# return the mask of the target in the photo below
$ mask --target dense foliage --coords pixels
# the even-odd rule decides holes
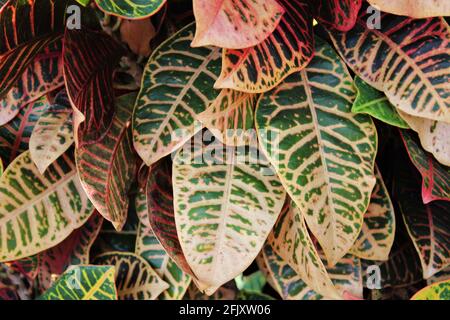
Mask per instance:
[[[278,299],[309,300],[330,299],[450,299],[450,27],[444,16],[450,16],[449,0],[145,0],[0,0],[0,300],[25,299]]]

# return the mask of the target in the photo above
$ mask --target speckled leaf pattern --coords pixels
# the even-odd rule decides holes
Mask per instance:
[[[402,128],[409,128],[409,125],[405,122],[396,109],[389,101],[384,93],[373,88],[358,77],[356,77],[354,83],[354,84],[357,89],[357,96],[352,108],[352,112],[357,113],[365,113],[390,125]]]
[[[270,35],[279,23],[280,19],[284,12],[283,7],[275,0],[193,0],[193,5],[196,22],[196,31],[195,38],[192,43],[193,47],[212,45],[224,48],[240,49],[250,47],[258,44]]]
[[[114,267],[110,266],[92,266],[87,265],[83,266],[74,266],[69,268],[54,284],[51,288],[46,291],[43,295],[38,298],[40,300],[117,300],[117,293],[114,281],[115,273]]]
[[[142,257],[153,267],[155,271],[163,280],[169,284],[169,288],[163,292],[160,298],[166,300],[181,300],[185,294],[191,282],[191,276],[182,271],[169,256],[161,245],[151,229],[142,224],[139,226],[136,247],[136,253]]]
[[[422,147],[427,151],[433,154],[433,155],[442,165],[450,166],[450,139],[448,139],[450,132],[450,123],[440,121],[436,121],[409,115],[404,112],[400,111],[401,116],[408,124],[411,128],[418,133]]]
[[[379,170],[376,166],[375,172],[377,181],[371,197],[369,206],[364,216],[364,220],[361,231],[350,252],[362,259],[387,261],[394,240],[395,232],[395,215],[394,208],[387,189]]]
[[[99,232],[102,225],[103,219],[100,214],[94,212],[84,225],[75,230],[63,241],[56,246],[42,252],[37,255],[37,274],[39,286],[39,290],[45,291],[51,287],[52,283],[52,276],[56,275],[59,276],[71,265],[84,265],[89,264],[89,251]]]
[[[216,99],[204,112],[200,113],[197,117],[219,141],[227,145],[238,146],[250,144],[256,137],[254,133],[254,107],[259,96],[256,94],[247,93],[229,89],[223,89]]]
[[[116,101],[116,105],[117,109],[112,121],[111,128],[107,133],[105,137],[93,144],[81,146],[76,150],[76,158],[77,166],[82,184],[91,200],[96,208],[104,218],[112,222],[117,230],[121,230],[125,223],[128,211],[129,201],[128,193],[130,189],[136,172],[137,158],[133,149],[132,142],[132,135],[130,126],[132,109],[136,95],[134,94],[130,94],[119,97]]]
[[[354,27],[358,13],[361,7],[362,0],[313,0],[310,1],[317,19],[326,26],[334,28],[341,31],[348,31]]]
[[[158,275],[144,259],[132,253],[111,252],[97,256],[94,260],[94,264],[111,265],[115,267],[116,271],[116,284],[119,300],[154,300],[165,290],[169,287],[167,283],[162,280]]]
[[[450,300],[450,280],[446,280],[446,281],[439,282],[426,287],[421,290],[414,295],[411,299],[412,300],[446,300],[446,301]]]
[[[450,214],[450,202],[446,201],[434,201],[425,205],[419,195],[421,190],[420,179],[419,175],[413,169],[404,169],[399,171],[396,178],[395,191],[397,195],[399,205],[407,231],[413,242],[421,262],[423,273],[423,278],[427,279],[450,265]]]
[[[433,158],[433,156],[424,150],[410,131],[404,130],[400,132],[407,151],[411,160],[422,176],[422,199],[425,204],[432,202],[430,201],[441,200],[450,201],[450,187],[449,183],[450,179],[450,168],[441,164]]]
[[[442,121],[450,122],[450,89],[448,85],[450,69],[450,29],[443,18],[413,19],[402,16],[396,16],[381,12],[379,27],[369,28],[373,23],[371,19],[372,13],[362,9],[354,28],[348,32],[330,31],[331,38],[336,48],[354,72],[370,85],[379,90],[384,92],[394,106],[408,114]]]
[[[275,89],[264,94],[260,100],[256,109],[256,125],[261,146],[272,162],[285,188],[304,216],[309,227],[323,248],[331,263],[336,263],[350,249],[362,228],[363,216],[369,204],[370,196],[376,181],[373,173],[377,142],[376,128],[369,116],[350,113],[355,96],[353,82],[344,65],[332,48],[322,40],[316,38],[316,55],[306,69],[289,77]]]
[[[271,284],[284,300],[320,300],[324,298],[322,296],[311,289],[306,284],[289,264],[280,256],[275,252],[270,244],[266,244],[261,252],[261,256],[265,263],[269,272],[268,277],[269,277],[268,282],[274,284]]]
[[[11,261],[32,255],[54,246],[63,240],[75,229],[83,225],[92,213],[93,208],[82,188],[73,161],[69,155],[62,156],[53,164],[48,169],[44,175],[40,174],[30,158],[28,150],[17,157],[4,173],[0,180],[0,261]]]
[[[446,0],[397,0],[393,1],[387,0],[368,0],[368,2],[382,11],[392,13],[397,15],[408,16],[416,18],[424,18],[436,16],[450,16],[450,3]]]
[[[62,45],[61,41],[56,41],[44,49],[41,53],[37,54],[33,61],[25,70],[8,92],[0,100],[0,125],[4,125],[11,120],[18,114],[20,110],[30,103],[40,98],[40,97],[64,84],[61,49]]]
[[[299,210],[294,203],[288,202],[284,207],[278,221],[274,227],[273,231],[269,236],[268,241],[276,253],[291,266],[300,277],[311,289],[324,296],[328,296],[339,300],[340,295],[334,286],[309,235],[304,218]]]
[[[215,84],[216,88],[228,88],[251,93],[259,93],[272,89],[290,74],[303,69],[310,61],[314,52],[313,32],[312,28],[313,22],[309,7],[306,0],[280,0],[279,2],[286,10],[278,26],[268,38],[255,46],[242,49],[223,49],[222,70],[220,76]]]
[[[221,60],[219,48],[191,48],[190,43],[193,38],[194,25],[190,24],[163,43],[151,56],[145,69],[142,81],[142,87],[136,102],[133,118],[133,130],[134,146],[137,152],[147,165],[151,165],[163,157],[173,152],[191,138],[202,126],[196,119],[196,115],[204,111],[221,92],[213,89],[212,85],[220,73]]]
[[[29,141],[36,124],[41,115],[48,106],[49,104],[47,99],[44,97],[31,103],[23,108],[15,118],[4,126],[0,126],[0,156],[3,160],[5,165],[7,165],[13,161],[19,154],[29,149]]]
[[[48,166],[63,154],[74,143],[72,119],[72,109],[64,91],[57,95],[54,104],[48,106],[42,113],[34,128],[29,141],[29,148],[31,157],[41,173],[45,172]]]
[[[159,11],[166,2],[166,0],[94,0],[99,8],[106,13],[127,19],[142,19],[153,15]]]
[[[174,159],[173,176],[175,219],[181,246],[192,271],[205,286],[206,292],[210,293],[245,270],[255,259],[278,217],[285,199],[285,191],[267,160],[253,148],[228,148],[217,142],[206,145],[194,138],[186,146],[177,153]],[[189,152],[191,146],[194,152]]]

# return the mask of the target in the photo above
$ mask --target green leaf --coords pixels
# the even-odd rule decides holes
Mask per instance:
[[[424,150],[410,131],[402,130],[401,134],[410,158],[413,163],[422,176],[422,199],[425,204],[432,202],[430,201],[441,200],[450,201],[450,167],[442,165],[430,154]]]
[[[433,284],[424,288],[415,294],[411,299],[412,300],[450,300],[450,280],[446,280],[438,283]]]
[[[102,0],[95,0],[98,7],[107,14],[114,15],[122,18],[129,19],[141,19],[152,16],[156,13],[163,7],[166,2],[166,0]]]
[[[13,161],[19,154],[29,149],[29,141],[35,126],[41,115],[48,106],[49,104],[48,100],[44,97],[31,103],[23,108],[14,119],[5,125],[0,127],[0,156],[3,160],[5,165],[7,165]]]
[[[56,96],[54,104],[46,107],[36,123],[30,138],[29,145],[30,154],[33,161],[39,169],[40,173],[44,173],[48,166],[50,165],[65,152],[74,143],[72,119],[72,109],[64,90]]]
[[[266,280],[263,273],[261,271],[257,271],[247,276],[242,275],[242,274],[235,278],[235,281],[237,286],[240,291],[243,291],[255,293],[262,293],[262,291],[266,283]]]
[[[83,225],[93,212],[93,207],[81,186],[74,162],[69,154],[65,154],[49,167],[45,173],[41,175],[31,159],[29,151],[23,153],[10,164],[0,179],[0,261],[8,261],[15,260],[35,254],[56,245],[66,238],[73,230]]]
[[[275,168],[285,188],[304,216],[309,227],[323,248],[331,263],[335,263],[348,252],[362,228],[363,216],[369,204],[370,196],[376,181],[373,173],[377,144],[376,128],[368,115],[355,115],[350,111],[355,97],[353,82],[344,64],[331,47],[321,39],[316,38],[316,54],[310,64],[303,70],[290,76],[275,89],[262,95],[256,110],[256,125],[260,144]]]
[[[120,300],[154,300],[165,290],[169,287],[167,283],[162,280],[158,275],[144,259],[132,253],[111,252],[97,256],[94,260],[94,264],[101,265],[113,265],[116,270],[116,284],[118,292],[118,296]]]
[[[389,101],[384,93],[373,88],[358,77],[355,77],[354,83],[358,93],[352,108],[352,112],[357,113],[365,113],[371,115],[371,116],[388,124],[402,128],[409,128],[408,124],[402,119],[396,109]]]
[[[380,172],[376,166],[375,172],[377,180],[374,190],[373,190],[369,206],[365,214],[362,229],[350,252],[360,258],[371,260],[387,260],[393,244],[395,235],[395,215],[394,208]]]
[[[204,111],[220,93],[211,86],[216,80],[220,72],[221,61],[220,50],[216,48],[194,48],[190,47],[194,31],[194,24],[190,24],[171,37],[155,50],[148,62],[144,71],[141,90],[136,103],[133,118],[133,127],[134,147],[146,164],[150,165],[176,150],[192,137],[202,126],[196,119],[196,115]]]
[[[217,141],[205,146],[195,136],[186,146],[177,153],[174,159],[172,182],[173,180],[175,217],[178,234],[183,251],[192,270],[206,290],[209,295],[223,284],[233,279],[246,269],[256,257],[277,219],[285,199],[285,192],[267,160],[254,147],[244,148],[228,148]]]
[[[90,2],[90,0],[76,0],[77,2],[84,6],[87,6]]]
[[[151,229],[147,226],[140,224],[136,244],[136,253],[142,257],[153,267],[155,271],[163,280],[169,284],[169,288],[163,292],[160,298],[166,300],[181,300],[185,294],[191,282],[191,276],[178,267],[176,263],[169,256],[161,245]]]
[[[76,160],[81,182],[88,196],[96,208],[104,218],[112,222],[117,230],[121,230],[126,221],[129,203],[129,198],[128,193],[131,187],[136,172],[137,158],[133,149],[131,130],[129,126],[131,119],[132,106],[136,96],[135,94],[129,94],[116,99],[117,110],[115,115],[112,120],[109,130],[105,136],[94,144],[88,144],[78,147],[76,151]]]
[[[117,300],[117,294],[114,281],[114,267],[110,266],[73,266],[68,269],[54,284],[51,288],[46,291],[38,300]]]

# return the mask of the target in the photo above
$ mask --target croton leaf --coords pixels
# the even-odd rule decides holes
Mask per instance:
[[[140,224],[136,244],[136,253],[142,257],[153,267],[155,271],[164,281],[168,283],[169,287],[160,297],[165,300],[181,300],[184,296],[191,282],[191,276],[178,267],[176,263],[171,259],[157,239],[150,227]]]
[[[63,154],[73,143],[72,109],[70,103],[67,98],[65,91],[61,91],[55,98],[54,104],[47,106],[36,123],[29,141],[29,147],[31,158],[41,173],[45,172],[48,166]]]
[[[415,18],[424,18],[436,16],[450,16],[450,3],[446,0],[435,0],[431,1],[427,0],[397,0],[393,1],[387,0],[367,0],[370,4],[383,11],[392,13],[398,15],[405,16],[409,16]]]
[[[4,125],[12,119],[19,113],[20,109],[44,95],[64,85],[62,58],[61,52],[62,48],[62,41],[56,41],[47,47],[40,53],[36,55],[32,63],[27,67],[23,73],[15,83],[13,87],[0,99],[0,125]]]
[[[74,231],[63,241],[56,246],[42,252],[37,255],[37,274],[39,286],[39,290],[44,291],[50,288],[52,284],[52,277],[55,275],[61,275],[70,265],[82,265],[89,264],[89,251],[99,232],[103,221],[102,216],[96,212],[94,212],[84,225]]]
[[[361,13],[354,28],[348,32],[329,31],[331,38],[338,51],[355,73],[370,85],[386,94],[392,104],[399,109],[409,114],[436,120],[450,122],[450,99],[448,83],[450,68],[448,62],[450,58],[450,29],[443,18],[416,19],[384,13],[380,15],[379,26],[373,26],[371,13],[361,9]]]
[[[320,22],[329,27],[335,28],[340,31],[348,31],[354,27],[358,13],[361,7],[362,0],[321,0],[317,1],[313,0],[312,3],[312,7],[314,10],[315,15]]]
[[[193,0],[193,5],[196,22],[196,33],[191,45],[195,47],[212,45],[224,48],[240,49],[250,47],[256,45],[261,42],[271,34],[277,26],[284,12],[283,7],[275,0],[254,0],[250,1],[242,0]]]
[[[11,261],[32,255],[54,246],[62,241],[75,229],[83,225],[93,212],[93,207],[89,201],[81,185],[74,163],[69,154],[65,154],[50,166],[44,174],[40,174],[31,159],[29,151],[26,151],[14,160],[6,170],[0,179],[0,261]]]
[[[287,9],[278,26],[268,38],[255,46],[237,50],[223,49],[222,70],[220,76],[215,84],[216,88],[229,88],[252,93],[264,92],[273,88],[288,75],[304,68],[310,61],[313,55],[313,20],[306,0],[280,0],[280,4]]]
[[[274,288],[284,300],[320,300],[325,298],[307,286],[307,285],[295,271],[282,257],[278,255],[270,244],[266,244],[263,249],[261,254],[266,264],[269,271],[269,278],[273,279],[272,283],[275,284]]]
[[[10,163],[21,153],[28,150],[30,137],[37,122],[44,110],[48,107],[49,103],[47,99],[44,97],[31,103],[22,109],[20,111],[16,118],[15,118],[4,126],[0,126],[0,155],[6,165]]]
[[[341,297],[331,281],[312,240],[309,235],[307,227],[303,217],[299,209],[294,204],[288,201],[285,205],[275,226],[272,233],[269,236],[268,241],[272,246],[276,253],[280,255],[295,271],[306,284],[313,290],[322,295],[336,299]]]
[[[36,55],[44,48],[59,38],[65,26],[65,10],[69,0],[58,1],[38,0],[23,1],[21,0],[12,0],[2,7],[0,15],[0,97],[6,94],[16,81],[23,73],[25,69],[33,60]]]
[[[193,37],[194,25],[190,24],[178,32],[154,51],[145,69],[142,82],[142,87],[137,100],[133,117],[133,126],[134,146],[139,155],[147,165],[151,165],[163,157],[173,152],[191,138],[196,132],[202,128],[201,124],[195,120],[196,115],[204,111],[217,96],[221,92],[213,89],[211,84],[216,80],[220,72],[220,51],[216,48],[190,48],[190,42]]]
[[[211,132],[223,143],[227,145],[232,145],[236,146],[249,144],[255,138],[253,133],[254,123],[254,107],[259,96],[255,94],[247,93],[230,89],[223,89],[216,99],[204,112],[200,113],[197,117],[208,129]]]
[[[446,301],[450,300],[450,280],[446,280],[446,281],[439,282],[426,287],[421,290],[414,295],[411,299],[412,300],[446,300]]]
[[[364,216],[364,220],[361,231],[350,252],[361,258],[369,260],[377,260],[382,261],[387,260],[394,240],[395,232],[395,215],[394,208],[380,172],[377,166],[375,172],[377,181],[371,197],[369,206]]]
[[[122,18],[129,19],[143,19],[147,17],[151,16],[158,12],[166,2],[166,0],[95,0],[98,7],[107,14],[114,15]]]
[[[443,200],[450,201],[450,187],[449,183],[450,179],[450,168],[442,165],[434,159],[432,155],[424,151],[410,131],[404,130],[400,132],[411,160],[422,176],[422,199],[425,204],[427,204],[435,200]]]
[[[404,112],[400,111],[401,116],[408,124],[411,128],[418,133],[422,147],[427,151],[433,154],[436,159],[443,165],[450,166],[450,139],[448,139],[450,132],[450,123],[440,121],[436,121],[409,115]]]
[[[405,122],[396,109],[389,101],[384,93],[373,88],[358,77],[356,77],[354,83],[358,93],[355,101],[352,107],[352,112],[357,113],[366,113],[377,119],[382,121],[388,124],[402,128],[409,128],[409,125]]]
[[[31,284],[24,275],[10,266],[2,263],[0,263],[0,301],[5,300],[31,300],[33,293],[33,289]]]
[[[85,30],[69,30],[65,31],[63,52],[64,72],[67,92],[74,110],[74,128],[76,145],[93,144],[105,136],[112,124],[115,111],[114,103],[113,76],[113,69],[118,62],[124,50],[114,39],[104,33]]]
[[[136,172],[137,158],[133,149],[131,129],[129,126],[131,121],[132,109],[136,96],[133,92],[132,94],[122,96],[116,100],[116,113],[112,120],[111,127],[105,136],[94,144],[86,144],[76,149],[76,160],[81,182],[89,197],[98,211],[102,214],[104,218],[112,222],[117,230],[121,230],[126,221],[129,202],[129,198],[128,194]]]
[[[144,259],[132,253],[111,252],[97,256],[94,260],[94,264],[101,265],[111,265],[115,267],[116,271],[116,284],[118,292],[118,296],[120,300],[154,300],[165,290],[169,287],[167,283],[162,280],[158,275]]]
[[[113,266],[75,266],[71,267],[59,277],[52,287],[47,290],[38,300],[117,300],[117,294],[114,277],[115,275],[115,270]]]
[[[183,298],[186,300],[235,300],[238,294],[238,290],[234,281],[230,281],[225,284],[219,288],[211,295],[203,294],[193,282],[191,284],[185,297]]]
[[[193,276],[193,273],[182,250],[176,227],[175,216],[173,201],[172,174],[172,163],[167,159],[162,159],[152,167],[145,185],[147,218],[151,228],[164,249],[167,253],[184,272]]]
[[[259,139],[263,149],[270,159],[287,191],[305,217],[307,224],[320,243],[331,263],[336,263],[351,248],[361,229],[363,221],[363,216],[369,204],[370,196],[376,180],[373,174],[377,142],[376,128],[369,116],[361,114],[352,114],[351,109],[355,96],[352,80],[343,63],[328,43],[316,38],[316,55],[306,69],[289,77],[275,89],[264,94],[259,101],[256,111],[256,125]]]
[[[427,279],[446,267],[450,264],[450,217],[448,213],[450,212],[450,202],[446,201],[434,201],[428,204],[423,204],[422,199],[417,196],[420,192],[420,180],[413,171],[404,169],[397,175],[396,192],[401,212],[408,232],[419,255],[421,261],[423,272],[423,277]]]
[[[266,159],[254,147],[242,148],[227,147],[216,141],[206,146],[195,137],[175,155],[173,169],[173,180],[175,219],[180,243],[187,260],[196,277],[205,285],[206,292],[210,294],[223,284],[234,278],[246,269],[256,257],[277,219],[285,199],[285,191]]]

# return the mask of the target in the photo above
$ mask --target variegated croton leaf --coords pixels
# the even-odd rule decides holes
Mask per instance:
[[[396,180],[396,196],[398,199],[400,209],[408,232],[419,255],[423,271],[423,277],[427,279],[450,265],[450,202],[446,201],[434,201],[425,205],[421,198],[416,195],[420,195],[420,179],[414,169],[407,167],[397,173]]]
[[[38,298],[40,300],[117,300],[117,292],[115,284],[115,270],[113,266],[93,266],[86,265],[82,266],[74,266],[69,268],[64,274],[59,277],[52,287],[47,290],[43,295]]]
[[[213,45],[224,48],[239,49],[250,47],[256,45],[261,42],[271,34],[277,26],[284,12],[284,8],[275,0],[254,0],[250,1],[242,0],[193,0],[193,5],[196,22],[196,32],[195,37],[192,43],[193,47]]]
[[[316,55],[308,66],[304,70],[289,77],[275,89],[264,94],[258,104],[256,111],[256,125],[261,146],[273,164],[285,188],[304,216],[309,227],[323,248],[330,262],[335,264],[350,249],[362,228],[363,216],[369,204],[370,196],[376,180],[373,173],[377,141],[375,126],[368,115],[352,114],[351,109],[355,96],[352,80],[343,63],[331,47],[322,40],[316,38]]]
[[[357,76],[355,79],[354,84],[357,89],[357,96],[352,107],[352,112],[357,113],[365,113],[390,125],[402,128],[409,128],[409,125],[405,122],[396,109],[389,101],[385,94],[373,88]]]
[[[381,13],[379,25],[375,26],[371,20],[371,13],[362,8],[354,28],[348,32],[340,32],[332,30],[329,33],[335,46],[341,55],[356,74],[373,87],[384,92],[394,106],[408,114],[440,121],[450,122],[450,90],[448,84],[450,69],[449,61],[450,57],[450,29],[443,18],[413,19],[402,16],[396,16],[385,13]]]
[[[267,160],[254,147],[234,149],[217,142],[205,145],[195,137],[175,155],[173,169],[173,179],[175,218],[178,234],[183,251],[190,266],[195,275],[202,283],[208,294],[212,293],[223,284],[237,276],[251,264],[262,247],[281,210],[286,193]]]
[[[10,163],[20,154],[28,150],[29,148],[29,142],[34,128],[41,115],[48,108],[49,103],[46,97],[43,97],[38,100],[33,102],[21,109],[16,117],[5,125],[0,127],[0,156],[6,165]]]
[[[12,87],[28,66],[39,52],[60,37],[65,26],[65,9],[70,0],[53,1],[43,0],[32,0],[28,1],[16,0],[11,0],[0,10],[0,97],[4,96]]]
[[[73,230],[83,225],[93,212],[93,207],[89,201],[82,187],[73,161],[70,154],[65,154],[49,167],[44,174],[40,174],[31,159],[29,151],[23,153],[13,161],[0,178],[0,261],[10,261],[33,255],[56,245],[66,238]]]
[[[220,72],[220,51],[216,48],[191,48],[189,43],[193,40],[194,24],[190,24],[178,32],[160,46],[151,56],[145,69],[142,81],[142,87],[137,99],[133,116],[133,128],[134,146],[139,155],[148,166],[176,150],[192,137],[203,126],[196,119],[196,115],[204,111],[217,96],[220,92],[211,87]]]
[[[364,220],[361,231],[350,252],[361,258],[369,260],[377,260],[382,261],[387,260],[394,240],[395,232],[395,216],[394,207],[392,203],[387,189],[379,170],[376,166],[375,172],[377,181],[371,197],[369,206],[364,216]]]
[[[164,281],[168,283],[169,288],[163,292],[159,298],[166,300],[181,300],[184,296],[192,280],[190,275],[184,272],[166,252],[154,234],[151,228],[143,224],[140,224],[137,237],[136,246],[136,253],[142,257],[153,267],[155,271]]]
[[[277,27],[269,37],[262,42],[254,46],[242,49],[223,49],[222,70],[220,76],[215,84],[216,88],[229,88],[250,93],[259,93],[272,89],[290,74],[303,69],[310,61],[314,53],[313,32],[312,28],[313,20],[307,0],[280,0],[279,3],[284,7],[286,11]]]
[[[60,275],[72,265],[84,265],[89,264],[89,251],[99,232],[102,225],[103,219],[101,215],[96,212],[94,212],[84,225],[75,230],[63,241],[56,246],[42,252],[37,255],[37,274],[39,291],[44,291],[50,288],[53,281],[52,277]]]
[[[166,2],[166,0],[94,0],[99,8],[106,13],[127,19],[143,19],[147,17],[151,16],[158,12]]]
[[[101,265],[111,265],[115,267],[116,273],[116,283],[119,300],[154,300],[165,290],[169,287],[167,283],[162,280],[158,275],[144,259],[132,253],[111,252],[97,256],[94,260],[94,264]]]
[[[16,116],[20,110],[30,103],[35,101],[47,93],[56,89],[64,84],[62,57],[61,53],[62,47],[62,42],[58,40],[45,48],[35,56],[33,61],[25,70],[9,91],[5,95],[0,98],[0,125],[4,125]]]
[[[237,146],[250,144],[255,141],[254,130],[254,108],[260,95],[238,91],[230,89],[223,89],[219,95],[206,110],[198,115],[197,119],[201,121],[208,129],[216,137],[223,143],[227,145]]]
[[[422,199],[425,204],[432,202],[430,201],[441,200],[450,201],[450,187],[449,183],[450,179],[450,168],[442,165],[435,160],[433,156],[422,149],[412,132],[404,130],[401,133],[405,146],[411,160],[422,176]]]
[[[53,104],[46,106],[35,125],[29,141],[29,147],[31,158],[41,173],[42,173],[73,144],[74,139],[73,135],[72,112],[71,105],[64,90],[56,96]]]
[[[369,3],[374,6],[380,10],[398,15],[405,16],[409,16],[415,18],[424,18],[436,16],[450,16],[450,3],[446,0],[435,0],[431,1],[427,0],[397,0],[393,1],[389,0],[368,0]]]
[[[446,281],[439,282],[426,287],[416,293],[411,299],[412,300],[446,300],[446,301],[450,300],[450,280],[444,280]]]
[[[124,51],[123,47],[111,37],[104,33],[86,30],[71,30],[67,29],[64,36],[64,42],[63,55],[65,80],[67,92],[74,110],[74,131],[76,144],[82,146],[86,144],[92,144],[99,141],[106,135],[112,124],[115,111],[113,83],[113,71]]]
[[[320,22],[329,27],[335,28],[340,31],[349,31],[355,25],[357,16],[362,4],[362,0],[314,0],[310,1],[316,17]]]
[[[132,135],[130,127],[133,107],[136,95],[132,93],[118,98],[115,102],[117,109],[109,129],[104,137],[93,144],[86,144],[77,148],[76,153],[76,158],[77,168],[80,176],[81,182],[89,197],[96,208],[104,218],[112,222],[117,230],[121,230],[126,221],[129,202],[129,196],[128,194],[136,172],[137,158],[132,145]]]

